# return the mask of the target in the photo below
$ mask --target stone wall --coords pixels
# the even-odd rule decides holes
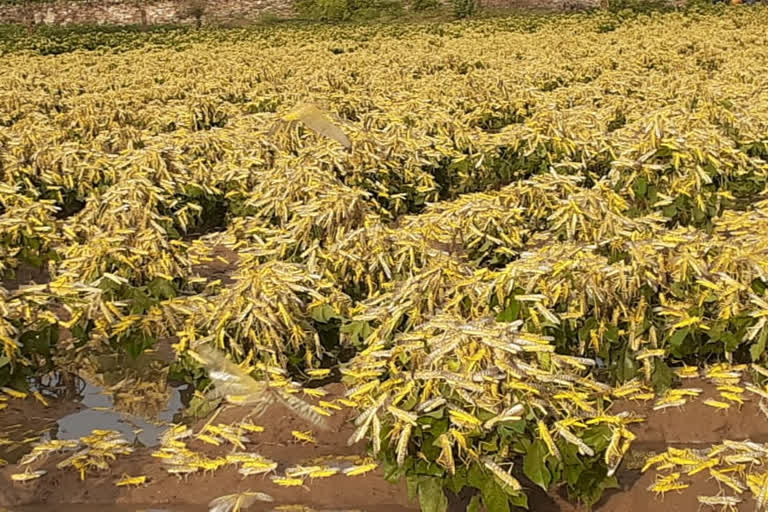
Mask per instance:
[[[194,22],[194,17],[189,13],[192,0],[158,0],[154,1],[138,0],[59,0],[49,3],[32,3],[21,5],[0,6],[0,23],[49,24],[169,24]],[[205,10],[204,21],[226,21],[253,20],[264,15],[273,15],[288,17],[295,14],[292,0],[204,0]]]

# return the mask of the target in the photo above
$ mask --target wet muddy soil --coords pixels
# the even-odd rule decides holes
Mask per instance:
[[[0,505],[17,512],[66,512],[98,510],[133,511],[165,510],[171,512],[187,512],[207,510],[206,504],[215,497],[245,490],[265,492],[274,497],[275,502],[261,508],[254,506],[247,510],[268,510],[276,505],[299,504],[318,510],[360,509],[375,512],[404,512],[418,510],[418,506],[408,500],[405,484],[389,484],[378,471],[359,477],[336,476],[307,482],[307,487],[284,488],[273,484],[267,476],[243,477],[232,468],[225,468],[208,475],[197,474],[181,479],[166,473],[161,462],[149,455],[154,449],[140,444],[143,439],[136,437],[137,449],[134,455],[116,458],[107,472],[90,475],[83,482],[75,472],[57,470],[54,465],[65,456],[55,456],[34,467],[49,471],[43,478],[22,484],[10,481],[10,474],[20,471],[14,463],[0,469]],[[716,444],[723,439],[768,441],[768,422],[753,402],[747,402],[740,410],[735,406],[725,412],[703,405],[702,400],[716,395],[714,387],[703,381],[689,382],[685,386],[704,388],[703,396],[692,400],[681,409],[652,410],[649,403],[615,403],[616,408],[630,409],[647,417],[647,421],[631,426],[638,437],[633,449],[641,451],[663,449],[669,446]],[[293,439],[291,431],[312,428],[279,405],[273,405],[254,422],[264,427],[264,432],[252,435],[246,448],[279,462],[279,470],[320,456],[366,455],[364,443],[348,446],[347,441],[353,430],[350,420],[351,411],[341,411],[331,419],[332,427],[329,431],[315,431],[317,444],[301,444]],[[643,512],[655,510],[687,512],[700,510],[696,495],[717,495],[720,491],[716,482],[701,474],[691,479],[691,487],[680,493],[671,492],[658,499],[647,489],[655,477],[652,471],[644,474],[626,469],[619,475],[622,488],[609,493],[593,509],[602,512]],[[0,417],[0,433],[15,428],[9,437],[19,440],[38,431],[53,437],[62,436],[61,418],[83,417],[93,406],[71,402],[53,403],[47,408],[32,400],[11,400]],[[581,512],[584,508],[570,503],[556,492],[547,494],[530,487],[530,510],[538,512]],[[149,484],[136,488],[116,488],[113,481],[125,475],[147,475]],[[225,423],[237,422],[250,412],[239,407],[222,410],[215,421]],[[212,456],[220,453],[221,449],[191,439],[189,447]],[[341,384],[331,384],[325,387],[331,396],[342,393]],[[737,510],[754,510],[754,501],[746,497]],[[115,428],[94,423],[90,428]]]
[[[404,511],[418,509],[408,501],[405,485],[391,485],[378,473],[354,477],[338,476],[313,481],[306,487],[285,488],[273,484],[268,477],[259,476],[244,478],[233,468],[224,468],[210,475],[196,474],[181,479],[167,474],[159,459],[151,457],[152,448],[140,447],[130,456],[120,457],[111,464],[110,471],[87,477],[83,482],[75,472],[57,470],[55,466],[64,456],[53,457],[34,468],[49,471],[43,478],[22,484],[11,482],[10,474],[21,471],[13,463],[0,471],[0,506],[36,505],[35,510],[45,510],[44,504],[113,504],[132,505],[151,504],[155,508],[173,510],[198,510],[189,506],[208,504],[211,499],[226,494],[249,490],[264,492],[276,499],[272,505],[298,503],[318,509],[354,509]],[[348,446],[346,442],[354,430],[349,422],[351,411],[341,412],[331,418],[331,430],[315,432],[316,444],[303,444],[293,440],[292,430],[306,431],[312,428],[280,405],[274,405],[254,422],[264,427],[264,432],[252,435],[247,449],[279,462],[278,470],[321,456],[366,455],[364,443]],[[147,475],[148,485],[131,489],[115,487],[114,481],[125,475]],[[251,411],[241,408],[222,410],[215,422],[230,423],[240,420]],[[189,444],[191,448],[208,455],[220,454],[223,449],[192,440]],[[37,409],[37,405],[29,400],[17,401],[29,409]],[[340,394],[340,384],[326,386],[330,393]],[[204,421],[195,426],[200,429]],[[260,510],[253,506],[248,510]]]

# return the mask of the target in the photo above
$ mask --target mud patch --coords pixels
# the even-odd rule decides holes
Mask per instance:
[[[250,507],[254,511],[266,511],[277,505],[300,504],[319,512],[323,510],[356,509],[372,512],[405,512],[418,510],[418,505],[408,500],[404,482],[389,484],[379,470],[357,478],[340,475],[305,482],[306,486],[286,488],[275,485],[265,476],[242,477],[233,466],[207,474],[197,473],[181,479],[168,474],[160,460],[150,455],[154,449],[140,445],[142,438],[137,434],[135,454],[115,459],[108,471],[91,474],[82,482],[76,472],[57,470],[55,466],[64,456],[53,457],[34,467],[50,471],[40,479],[24,484],[10,482],[9,475],[23,470],[14,464],[0,470],[0,506],[12,507],[15,512],[84,512],[108,509],[119,512],[159,510],[170,512],[206,511],[209,500],[222,495],[249,490],[268,493],[276,500],[272,504]],[[701,387],[704,391],[700,397],[690,400],[683,410],[652,411],[650,403],[613,404],[618,409],[623,406],[647,417],[647,421],[630,426],[638,437],[632,450],[638,452],[650,446],[660,449],[681,443],[703,445],[720,442],[723,438],[768,439],[768,427],[753,398],[740,409],[736,406],[725,412],[703,405],[703,399],[717,397],[715,386],[703,381],[686,381],[686,387]],[[366,456],[365,443],[348,445],[347,441],[354,430],[351,410],[340,411],[331,418],[329,431],[317,431],[277,403],[250,421],[264,427],[264,432],[249,435],[246,449],[278,462],[278,474],[293,465],[305,463],[319,457]],[[691,512],[699,509],[697,495],[714,496],[721,492],[716,482],[704,473],[684,478],[691,486],[680,493],[671,492],[657,498],[648,488],[657,476],[652,470],[644,474],[632,469],[635,461],[628,456],[619,475],[620,489],[609,491],[593,509],[600,512],[645,512],[653,510]],[[23,415],[42,416],[47,422],[39,425],[51,429],[51,435],[67,435],[59,425],[62,416],[77,416],[87,410],[82,403],[54,404],[47,409],[31,400],[9,402],[11,414],[0,418],[2,426],[14,421],[23,422]],[[567,501],[562,488],[545,493],[526,481],[524,486],[529,496],[529,510],[537,512],[586,512],[587,508]],[[233,424],[255,412],[240,407],[226,407],[211,422]],[[187,445],[195,451],[213,457],[225,455],[230,448],[212,446],[190,438]],[[147,475],[149,484],[136,488],[117,488],[113,482],[125,475]],[[294,440],[292,430],[313,431],[317,443],[302,443]],[[323,386],[328,393],[327,400],[340,396],[344,389],[340,383]],[[83,397],[92,408],[102,406],[104,397],[87,397],[92,391],[90,387]],[[754,500],[746,496],[736,511],[754,510]],[[466,500],[452,499],[451,512],[464,510]],[[207,422],[200,420],[192,426],[196,433]],[[87,425],[91,428],[119,429],[114,426]]]
[[[65,455],[52,457],[34,468],[49,471],[41,478],[25,484],[11,483],[10,475],[24,470],[13,464],[0,471],[0,489],[10,489],[0,495],[0,506],[15,507],[22,505],[56,506],[57,512],[62,512],[61,504],[109,504],[134,505],[150,504],[156,508],[190,510],[186,506],[204,506],[212,499],[221,495],[249,490],[265,492],[274,497],[275,502],[264,510],[276,505],[297,503],[317,509],[338,509],[353,508],[371,511],[401,511],[418,510],[418,506],[408,501],[404,482],[395,486],[387,482],[379,471],[352,478],[342,475],[306,482],[306,487],[279,487],[263,476],[242,477],[235,468],[227,467],[210,474],[194,474],[182,479],[167,473],[161,461],[151,455],[152,449],[140,446],[133,455],[117,458],[107,471],[88,476],[84,483],[75,472],[56,469],[56,465]],[[273,405],[252,422],[264,427],[264,432],[251,435],[246,448],[278,462],[278,473],[290,466],[322,456],[366,456],[366,447],[362,442],[348,447],[347,441],[355,429],[350,420],[353,411],[341,411],[330,419],[330,430],[314,432],[317,444],[303,444],[294,440],[291,430],[311,431],[311,426],[294,416],[282,405]],[[254,412],[246,408],[232,407],[222,410],[213,423],[234,423]],[[115,487],[114,482],[124,475],[146,475],[149,481],[147,486],[129,489]],[[229,449],[207,445],[193,438],[188,444],[191,449],[209,456],[223,456]],[[330,399],[341,394],[343,387],[338,384],[325,387]],[[197,432],[206,422],[201,420],[193,426]],[[252,506],[249,510],[263,510]]]
[[[704,404],[705,399],[723,400],[713,384],[702,379],[684,380],[684,387],[699,388],[703,390],[702,394],[679,408],[671,408],[653,411],[651,403],[644,404],[627,400],[615,403],[611,410],[633,412],[645,417],[645,421],[631,425],[631,430],[639,437],[633,445],[634,449],[656,450],[663,449],[668,445],[691,445],[720,443],[722,439],[739,440],[749,439],[756,442],[768,443],[768,421],[758,408],[758,396],[746,392],[742,397],[745,401],[744,406],[732,405],[728,410],[719,410]]]
[[[3,280],[0,284],[10,292],[16,291],[23,286],[49,283],[51,278],[47,268],[43,267],[39,268],[22,262],[14,271],[14,276]]]
[[[83,405],[71,400],[51,400],[48,407],[37,401],[30,399],[22,400],[12,399],[6,402],[7,406],[0,414],[0,454],[0,458],[10,463],[15,463],[18,459],[31,450],[31,444],[39,439],[52,438],[58,435],[58,419],[84,409]]]
[[[193,266],[193,272],[210,281],[220,280],[222,284],[226,286],[234,283],[234,279],[230,276],[237,270],[237,265],[239,258],[235,251],[222,245],[216,245],[212,250],[211,254],[212,260],[198,265]]]

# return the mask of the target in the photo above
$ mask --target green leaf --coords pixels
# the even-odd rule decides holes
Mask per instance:
[[[721,340],[724,345],[724,351],[728,352],[732,352],[736,350],[741,343],[743,338],[743,333],[735,334],[731,332],[727,332],[722,335]]]
[[[146,350],[150,348],[155,344],[156,340],[154,337],[149,336],[142,332],[137,332],[127,337],[123,343],[123,345],[126,351],[134,360]]]
[[[10,363],[10,358],[6,356],[2,356],[1,358],[0,356],[0,368],[4,367],[5,366]]]
[[[657,359],[654,364],[654,369],[652,375],[652,383],[656,392],[661,392],[670,388],[672,384],[674,376],[673,372],[665,362]]]
[[[487,441],[480,441],[479,446],[481,452],[486,453],[494,453],[498,451],[498,439],[495,437]]]
[[[393,460],[385,460],[382,464],[382,468],[385,480],[391,483],[398,483],[407,473],[411,459],[410,459],[401,467]],[[414,494],[412,500],[416,498],[415,489]]]
[[[176,297],[176,290],[174,287],[172,282],[159,277],[152,280],[147,286],[148,290],[153,297],[167,300]]]
[[[415,476],[406,476],[406,483],[409,501],[415,501],[418,495],[418,491],[419,477]]]
[[[605,477],[601,485],[602,489],[619,489],[620,487],[616,476],[614,475],[615,476]]]
[[[455,474],[449,477],[446,484],[446,488],[450,490],[455,494],[459,494],[463,488],[467,485],[467,477],[468,471],[466,466],[461,466],[456,469]]]
[[[547,467],[550,472],[551,476],[551,482],[560,482],[561,480],[563,465],[562,461],[560,459],[553,457],[548,457],[546,460]]]
[[[580,465],[576,464],[569,464],[565,466],[564,471],[565,480],[569,486],[574,486],[578,480],[580,474],[583,469]]]
[[[531,446],[524,457],[523,466],[523,472],[530,480],[546,491],[551,480],[551,475],[546,466],[545,460],[548,454],[548,450],[543,440],[537,439]]]
[[[467,504],[466,512],[481,512],[481,499],[480,495],[474,495],[471,499],[468,505]]]
[[[447,509],[447,499],[443,491],[440,478],[420,478],[418,484],[418,491],[420,510],[422,512],[445,512]]]
[[[527,495],[521,491],[520,493],[513,495],[509,496],[509,502],[512,506],[523,508],[527,510],[528,508],[528,502]]]
[[[648,184],[646,179],[642,176],[635,180],[633,187],[635,194],[638,198],[642,198],[646,195],[647,189]]]
[[[768,328],[763,327],[761,334],[757,341],[750,348],[750,354],[753,362],[758,360],[764,352],[766,347],[766,343],[768,340]]]
[[[489,476],[485,474],[482,468],[477,464],[472,464],[469,469],[467,473],[467,481],[468,485],[477,489],[482,489],[484,483]]]
[[[634,378],[637,373],[637,365],[627,346],[622,351],[617,370],[617,378],[622,382]]]
[[[357,344],[365,340],[369,336],[372,331],[369,323],[364,321],[353,321],[345,324],[340,328],[340,332],[349,336],[351,343]]]
[[[58,340],[58,324],[50,324],[37,331],[29,331],[25,332],[19,337],[19,341],[23,344],[25,351],[44,356],[47,358],[51,356],[51,350]]]
[[[213,412],[218,406],[222,399],[211,400],[197,396],[193,396],[186,411],[187,415],[194,418],[204,418]]]
[[[442,467],[435,463],[428,462],[424,460],[419,460],[416,464],[415,470],[417,475],[431,477],[442,477],[446,471]],[[434,452],[436,457],[439,449]],[[428,447],[425,446],[425,451]]]
[[[326,323],[330,320],[340,318],[329,304],[324,304],[317,307],[313,308],[310,312],[312,319],[318,322],[322,323]]]
[[[521,304],[519,301],[512,299],[509,305],[502,312],[497,315],[496,320],[498,322],[508,323],[515,321],[518,317],[521,308]]]
[[[447,418],[437,418],[433,416],[424,416],[418,419],[418,423],[421,424],[430,425],[428,432],[430,436],[436,438],[438,437],[448,430],[449,422]]]
[[[603,450],[608,446],[612,433],[610,429],[607,425],[599,425],[586,429],[582,435],[582,440],[596,452],[599,452]]]
[[[493,477],[485,479],[483,488],[481,489],[482,499],[483,503],[488,511],[499,512],[509,512],[509,496]]]
[[[687,327],[682,329],[679,329],[672,334],[669,338],[668,343],[674,353],[679,354],[679,351],[682,346],[683,342],[689,333],[691,329]]]
[[[146,313],[151,308],[158,303],[157,299],[152,298],[141,289],[133,289],[127,294],[132,298],[130,310],[131,314],[138,314],[140,315]]]
[[[524,432],[527,422],[521,419],[521,420],[506,422],[501,423],[497,428],[503,440],[504,439],[514,438],[516,437]]]
[[[658,197],[658,191],[656,186],[655,185],[651,185],[647,187],[647,193],[648,199],[651,204],[656,202]]]
[[[589,507],[598,501],[602,496],[605,489],[614,488],[618,488],[618,483],[616,477],[606,477],[606,467],[599,465],[593,465],[580,472],[578,482],[573,486],[569,487],[569,493],[577,496],[579,500]]]

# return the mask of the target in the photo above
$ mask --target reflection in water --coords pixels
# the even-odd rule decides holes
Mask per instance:
[[[81,403],[88,408],[63,417],[57,421],[58,431],[55,435],[56,439],[65,440],[78,439],[91,433],[93,429],[113,430],[118,431],[128,440],[136,440],[146,446],[154,446],[159,444],[159,437],[165,429],[165,424],[173,421],[173,416],[183,409],[182,394],[182,388],[171,388],[171,396],[166,408],[158,413],[151,423],[144,418],[126,413],[120,413],[113,410],[114,404],[112,396],[103,393],[102,389],[86,383],[82,396]]]

